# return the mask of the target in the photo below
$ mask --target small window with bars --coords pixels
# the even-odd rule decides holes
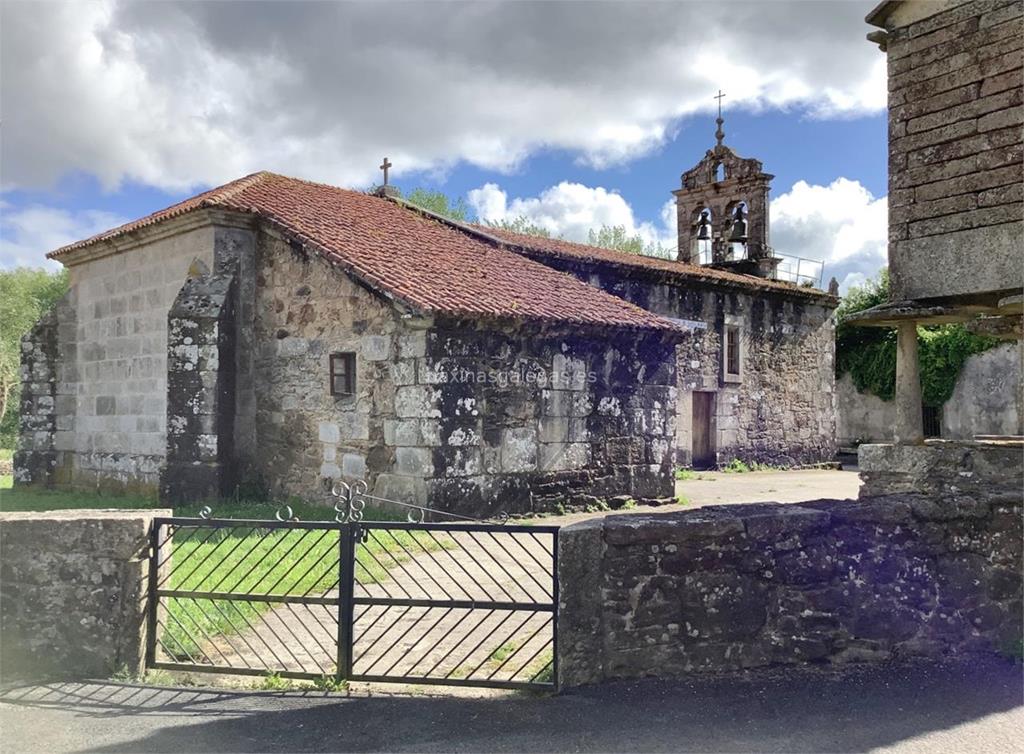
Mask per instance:
[[[332,396],[345,397],[354,395],[356,391],[356,360],[354,352],[330,354],[330,391]]]
[[[741,370],[741,357],[740,328],[737,326],[727,326],[725,330],[725,354],[726,376],[740,378]]]

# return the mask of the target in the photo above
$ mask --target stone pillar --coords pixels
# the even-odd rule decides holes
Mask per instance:
[[[56,391],[59,356],[58,341],[58,321],[56,311],[45,313],[21,341],[21,393],[18,449],[14,455],[14,480],[17,485],[53,486],[57,457],[54,441],[57,427],[56,404]]]
[[[171,509],[156,509],[143,511],[73,510],[50,512],[0,512],[0,567],[4,576],[0,585],[0,661],[5,682],[17,679],[67,679],[107,677],[113,673],[126,670],[133,675],[142,672],[146,642],[147,577],[149,570],[149,537],[154,517],[172,515]]]
[[[924,441],[921,386],[919,368],[917,330],[916,322],[900,322],[898,330],[895,397],[896,409],[896,425],[894,429],[894,442],[898,444],[918,444]]]
[[[168,314],[167,399],[167,461],[161,476],[161,500],[171,504],[215,499],[231,494],[235,481],[234,464],[235,368],[234,269],[218,270],[211,274],[197,259]]]

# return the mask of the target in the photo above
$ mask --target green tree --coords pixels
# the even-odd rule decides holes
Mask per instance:
[[[590,229],[588,233],[588,243],[593,246],[597,246],[633,254],[664,257],[666,253],[661,245],[653,242],[645,244],[640,234],[628,235],[625,226],[621,225],[612,226],[602,225],[600,229]]]
[[[47,310],[66,292],[68,283],[66,271],[52,272],[35,268],[17,268],[0,271],[0,446],[12,447],[17,434],[18,411],[16,407],[20,399],[20,339]]]
[[[416,188],[405,197],[406,201],[427,210],[459,222],[467,222],[469,215],[469,208],[464,199],[460,197],[452,199],[442,192],[423,188]]]
[[[889,277],[884,267],[876,277],[850,290],[836,311],[836,376],[849,373],[858,391],[871,393],[889,401],[895,395],[896,343],[896,330],[880,327],[859,327],[847,322],[850,315],[886,302],[889,297]],[[919,365],[921,378],[923,404],[939,407],[950,398],[962,366],[968,357],[999,344],[998,340],[973,334],[959,323],[918,328]]]
[[[484,221],[485,225],[498,229],[528,235],[546,238],[552,238],[551,232],[545,228],[534,223],[525,216],[521,215],[511,219],[505,219],[493,221]]]

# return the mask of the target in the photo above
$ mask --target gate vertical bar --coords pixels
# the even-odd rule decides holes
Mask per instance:
[[[153,521],[151,525],[150,538],[150,559],[147,577],[147,627],[145,657],[145,664],[147,668],[152,666],[156,659],[156,651],[158,624],[158,582],[161,544],[160,531],[162,524],[158,521]]]
[[[554,608],[552,620],[553,624],[552,643],[552,677],[555,693],[560,691],[559,666],[559,624],[560,598],[558,564],[559,544],[559,530],[555,529],[552,536],[552,573],[553,581],[552,588],[553,604]]]
[[[339,529],[339,591],[337,653],[337,675],[339,680],[348,679],[352,673],[352,668],[354,608],[353,604],[355,577],[355,551],[356,541],[359,534],[359,523],[345,523]]]

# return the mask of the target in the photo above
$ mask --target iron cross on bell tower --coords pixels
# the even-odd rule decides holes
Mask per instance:
[[[718,116],[716,120],[717,128],[715,133],[717,145],[722,147],[724,136],[724,132],[722,128],[724,121],[722,117],[722,100],[726,95],[719,89],[718,94],[714,97],[718,102]]]

